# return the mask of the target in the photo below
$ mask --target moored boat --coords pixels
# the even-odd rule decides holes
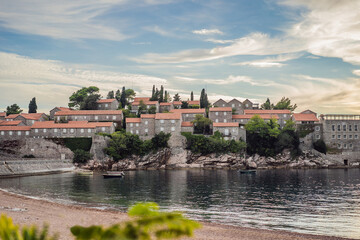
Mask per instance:
[[[104,175],[103,173],[103,177],[106,178],[120,178],[124,177],[125,173],[124,175],[124,172],[120,171],[107,171]]]

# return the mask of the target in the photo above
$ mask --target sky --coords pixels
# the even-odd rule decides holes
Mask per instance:
[[[59,1],[37,0],[0,0],[0,112],[15,102],[26,112],[31,98],[36,97],[39,112],[47,112],[55,106],[67,106],[69,96],[83,86],[96,86],[100,88],[102,96],[106,97],[108,91],[120,89],[124,86],[135,90],[138,96],[149,96],[153,85],[162,86],[173,96],[177,92],[184,101],[190,97],[190,92],[194,91],[195,98],[199,97],[201,90],[205,88],[211,101],[219,99],[230,100],[234,98],[241,100],[249,99],[261,105],[268,97],[275,103],[284,96],[289,98],[298,105],[297,112],[309,109],[323,114],[337,113],[360,114],[360,0],[152,0],[65,0]]]

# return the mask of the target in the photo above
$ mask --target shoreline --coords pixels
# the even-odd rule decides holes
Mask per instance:
[[[18,194],[13,193],[0,189],[0,212],[12,218],[15,224],[24,225],[30,225],[34,224],[41,227],[45,222],[49,225],[49,229],[51,233],[60,232],[60,240],[64,240],[73,239],[69,229],[74,225],[88,226],[93,225],[102,225],[107,226],[126,221],[130,219],[126,213],[117,211],[92,208],[76,205],[64,204],[42,199],[38,199]],[[298,233],[279,230],[269,230],[232,226],[206,222],[202,222],[203,228],[196,230],[193,238],[182,238],[185,239],[207,239],[212,240],[219,239],[228,240],[239,239],[239,235],[243,240],[258,239],[282,239],[286,240],[301,239],[314,239],[344,240],[350,238],[333,237]]]

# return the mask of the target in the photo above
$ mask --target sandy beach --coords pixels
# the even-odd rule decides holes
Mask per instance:
[[[102,225],[106,226],[125,221],[129,219],[126,213],[85,208],[79,206],[65,205],[43,200],[39,200],[2,191],[0,191],[0,212],[10,216],[16,224],[25,225],[35,224],[41,226],[44,222],[50,225],[50,232],[56,232],[60,233],[60,239],[65,240],[73,239],[69,229],[71,226],[76,225],[88,226],[93,225]],[[245,240],[276,239],[292,240],[297,239],[346,239],[336,237],[320,236],[294,233],[282,231],[275,231],[229,226],[210,223],[203,223],[203,227],[195,232],[195,237],[191,239],[207,239],[212,240],[219,239],[226,240],[241,239]]]

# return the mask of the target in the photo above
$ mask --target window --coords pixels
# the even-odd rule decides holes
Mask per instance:
[[[285,117],[287,117],[287,114],[282,115]]]
[[[9,135],[13,135],[13,132],[11,131],[9,131]]]
[[[130,123],[130,127],[133,127],[133,123]]]
[[[235,134],[236,130],[235,127],[234,129],[233,127],[232,132],[234,132]]]
[[[148,125],[148,121],[145,121],[145,125]]]
[[[84,129],[80,129],[80,132],[83,133],[84,133]]]
[[[98,116],[95,116],[95,120],[98,120]]]
[[[226,121],[228,120],[224,119],[224,123],[228,122]]]
[[[346,131],[347,127],[346,129],[346,124],[343,124],[343,131]]]
[[[75,120],[77,120],[77,116],[75,116]]]
[[[1,135],[4,135],[4,131],[1,131]]]
[[[240,122],[243,122],[243,119],[241,119]]]
[[[43,132],[46,133],[48,131],[45,129],[43,129]]]
[[[347,135],[343,135],[343,139],[346,139],[347,137]]]
[[[160,123],[164,123],[164,120],[162,119],[161,118]]]
[[[171,127],[171,131],[174,132],[175,131],[175,127]]]
[[[107,128],[103,127],[100,129],[104,132],[106,129]]]
[[[348,131],[352,131],[352,125],[348,125]]]
[[[335,131],[335,125],[332,125],[332,131]]]
[[[109,116],[106,116],[106,119],[109,119]]]
[[[227,112],[224,112],[224,116],[228,115],[227,114]]]
[[[235,104],[232,104],[233,109],[235,106]]]
[[[136,130],[136,134],[139,134],[139,130]]]
[[[249,105],[247,104],[244,105],[247,107],[249,107]]]
[[[358,131],[358,125],[354,125],[354,131]]]
[[[218,116],[218,112],[215,112],[215,115]]]
[[[84,120],[85,119],[88,117],[84,116]]]
[[[332,139],[335,139],[335,135],[332,135]]]
[[[189,114],[186,114],[186,117],[189,117]]]
[[[56,133],[58,132],[58,129],[55,129],[53,130],[55,134]]]
[[[70,133],[74,133],[74,129],[70,129]]]
[[[60,117],[57,117],[57,120],[60,121]]]
[[[108,104],[105,104],[105,107],[108,107]]]
[[[19,136],[21,135],[21,131],[19,131],[17,132]]]
[[[139,127],[139,123],[136,123],[136,127]]]
[[[223,108],[225,105],[226,104],[222,104]]]
[[[145,129],[145,133],[148,133],[148,129]]]
[[[215,122],[218,123],[218,119],[216,119]]]
[[[316,136],[316,139],[320,139],[320,135],[318,133]]]
[[[341,139],[341,135],[338,135],[337,138],[340,139]]]
[[[133,134],[133,130],[130,130],[130,133]]]
[[[91,133],[91,129],[88,129],[88,133]]]
[[[149,105],[147,105],[147,109],[149,109]]]
[[[353,148],[353,144],[349,144],[349,148]]]
[[[174,124],[175,122],[175,120],[170,120],[172,121],[170,122]]]
[[[338,129],[336,130],[341,131],[341,126],[339,124],[337,127]]]
[[[344,150],[345,149],[347,148],[347,144],[345,142],[343,145]]]
[[[38,133],[38,129],[35,129],[35,133]]]
[[[354,135],[354,139],[358,139],[358,135]]]
[[[338,145],[338,149],[341,149],[341,146],[343,145],[339,144]]]
[[[68,131],[65,129],[63,129],[63,133],[66,133]]]
[[[35,120],[30,121],[32,122],[33,125],[35,121]]]
[[[26,131],[26,136],[30,135],[29,134],[29,131]]]
[[[354,137],[351,135],[349,135],[349,139],[352,139]]]
[[[116,116],[112,116],[112,120],[116,120]]]
[[[164,127],[162,127],[161,126],[160,131],[164,131]]]
[[[320,131],[320,126],[316,126],[315,129],[315,131]]]

